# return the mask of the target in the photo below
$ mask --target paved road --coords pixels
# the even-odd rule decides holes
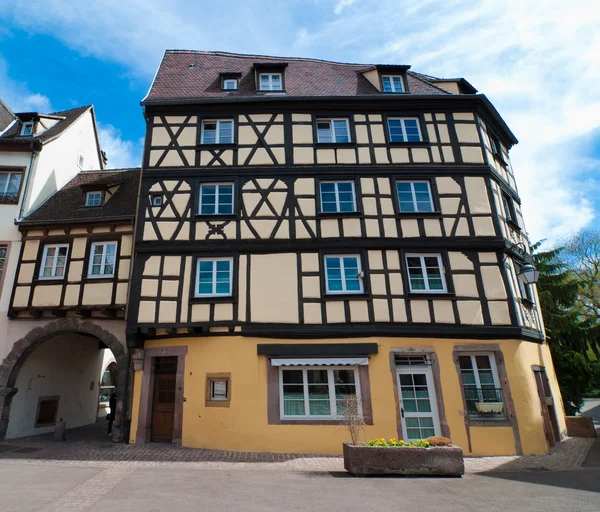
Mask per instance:
[[[77,512],[81,511],[100,512],[126,511],[130,512],[231,511],[256,512],[285,511],[378,511],[422,510],[428,512],[450,512],[467,510],[548,512],[569,510],[598,512],[600,504],[600,470],[577,470],[569,472],[535,473],[469,474],[460,479],[406,478],[352,478],[343,473],[247,470],[222,470],[159,468],[137,468],[127,463],[108,467],[79,467],[48,463],[36,465],[1,462],[0,467],[0,511],[5,512]]]

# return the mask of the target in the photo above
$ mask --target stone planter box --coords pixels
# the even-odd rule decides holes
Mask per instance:
[[[461,448],[453,445],[448,446],[423,448],[419,447],[380,447],[368,446],[363,443],[356,445],[343,443],[344,468],[352,475],[383,475],[387,474],[408,475],[457,476],[464,475],[464,468],[463,453]]]

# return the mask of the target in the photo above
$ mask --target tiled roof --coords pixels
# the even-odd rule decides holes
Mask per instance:
[[[15,115],[5,102],[0,98],[0,133],[8,127],[11,122],[15,119]]]
[[[50,116],[65,117],[49,129],[36,136],[30,137],[26,137],[20,136],[21,122],[16,123],[4,134],[0,138],[3,141],[9,139],[24,141],[38,141],[43,144],[53,139],[65,130],[82,115],[93,107],[90,105],[85,106],[63,111],[56,112],[49,114]],[[43,116],[45,114],[39,114]]]
[[[361,73],[377,67],[372,64],[349,64],[304,58],[291,58],[233,54],[222,52],[188,51],[178,50],[166,50],[148,94],[142,103],[157,101],[174,100],[246,97],[261,97],[257,94],[254,73],[254,64],[270,64],[285,63],[285,95],[289,97],[308,96],[321,97],[340,96],[373,95],[381,94]],[[419,75],[408,71],[407,77],[410,94],[425,95],[446,95],[450,93],[430,83]],[[220,73],[242,73],[238,91],[221,91]]]
[[[116,221],[134,219],[136,209],[140,169],[135,167],[134,169],[91,171],[81,172],[37,209],[21,221],[20,224],[51,225],[58,223],[70,223]],[[97,186],[103,189],[116,184],[120,185],[118,189],[106,203],[99,207],[83,207],[83,192]]]

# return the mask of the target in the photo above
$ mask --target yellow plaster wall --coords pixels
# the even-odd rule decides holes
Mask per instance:
[[[245,337],[205,337],[200,339],[190,338],[176,338],[146,341],[146,348],[177,346],[188,346],[185,362],[183,429],[183,446],[230,450],[308,453],[341,453],[342,442],[348,440],[348,433],[338,425],[269,425],[267,417],[267,357],[257,355],[257,343],[328,343],[322,340],[274,340]],[[382,338],[331,340],[336,343],[356,343],[373,342],[378,344],[379,353],[370,357],[369,372],[374,424],[365,428],[364,439],[379,437],[397,437],[397,399],[393,383],[396,375],[391,372],[389,355],[393,349],[413,347],[430,347],[436,352],[441,368],[440,379],[447,422],[453,443],[462,447],[466,455],[508,455],[516,453],[512,427],[507,426],[471,427],[470,432],[472,452],[467,451],[469,446],[460,389],[460,381],[453,358],[454,345],[498,344],[503,352],[509,382],[517,413],[521,442],[525,454],[547,452],[534,377],[531,368],[531,364],[545,364],[557,405],[562,411],[562,406],[547,348],[532,343],[513,340],[493,340],[489,341],[438,339]],[[232,384],[231,406],[227,408],[206,408],[204,402],[206,373],[231,372]],[[134,383],[134,400],[131,432],[134,437],[137,427],[141,379],[141,372],[136,372]],[[559,425],[564,429],[564,418],[559,418]]]

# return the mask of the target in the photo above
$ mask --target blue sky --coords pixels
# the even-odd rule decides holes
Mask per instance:
[[[83,2],[56,0],[0,0],[0,96],[15,110],[54,111],[91,103],[95,106],[103,147],[108,153],[110,167],[139,166],[144,128],[140,101],[146,93],[165,48],[209,50],[320,58],[347,62],[411,64],[415,71],[442,77],[463,76],[489,97],[521,142],[511,152],[531,239],[547,238],[553,242],[582,227],[596,227],[600,210],[600,35],[600,11],[592,0],[580,0],[568,3],[561,0],[479,0],[422,0],[417,3],[404,0],[286,0],[276,3],[263,0],[231,0],[227,3],[179,0],[111,0]]]

